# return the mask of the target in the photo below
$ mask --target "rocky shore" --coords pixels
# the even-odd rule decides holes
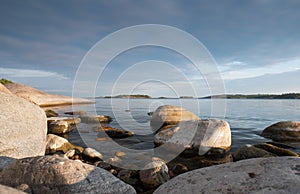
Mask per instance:
[[[275,141],[251,145],[243,145],[233,153],[230,152],[231,142],[231,133],[230,126],[226,121],[217,119],[202,119],[187,110],[171,105],[161,106],[151,114],[150,124],[153,131],[153,144],[159,149],[154,156],[137,156],[141,159],[150,159],[149,163],[141,168],[134,167],[134,161],[127,161],[128,155],[121,150],[113,151],[112,156],[107,156],[90,147],[74,145],[63,136],[77,129],[77,124],[93,125],[98,124],[93,130],[98,132],[98,141],[106,141],[111,138],[117,141],[136,136],[133,132],[109,127],[110,117],[103,115],[88,115],[85,111],[67,112],[62,115],[48,109],[40,109],[44,106],[76,102],[77,103],[92,103],[83,99],[75,99],[45,93],[23,85],[11,84],[4,86],[0,84],[0,104],[1,108],[0,121],[0,193],[154,193],[278,193],[297,193],[300,189],[300,159],[298,153],[294,152],[292,148],[286,145],[284,141],[291,141],[300,142],[300,122],[294,121],[283,121],[270,126],[263,131],[262,135]],[[133,168],[123,168],[123,163],[129,163]],[[166,160],[169,156],[172,160]]]

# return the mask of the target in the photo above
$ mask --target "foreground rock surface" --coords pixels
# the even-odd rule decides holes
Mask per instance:
[[[5,85],[8,90],[12,93],[17,96],[23,98],[36,104],[43,107],[50,106],[63,105],[78,104],[82,104],[93,103],[95,102],[86,99],[78,98],[74,98],[67,96],[51,94],[41,91],[26,85],[14,83],[10,83]]]
[[[166,143],[172,147],[172,145],[176,145],[176,148],[183,148],[187,150],[191,150],[199,153],[197,155],[203,155],[207,153],[210,149],[215,148],[220,148],[226,150],[230,148],[231,144],[231,132],[229,124],[226,121],[214,119],[208,119],[210,120],[188,121],[182,122],[174,127],[167,129],[161,131],[156,134],[154,138],[154,143],[157,145],[166,144]]]
[[[200,118],[191,112],[188,111],[180,107],[171,105],[165,105],[157,108],[156,111],[151,114],[151,118],[150,123],[152,130],[156,132],[158,130],[164,126],[167,125],[175,125],[182,121],[197,120],[201,119]]]
[[[0,156],[6,156],[16,158],[22,158],[27,157],[44,155],[45,151],[45,144],[47,129],[47,125],[46,116],[43,110],[39,107],[21,98],[17,97],[13,95],[7,94],[0,92],[0,107],[1,111],[0,116],[0,124],[1,128],[0,133]]]
[[[168,182],[162,185],[154,192],[155,194],[174,193],[182,194],[195,193],[271,193],[280,193],[284,194],[289,193],[299,193],[300,187],[300,158],[294,157],[274,157],[270,158],[253,159],[205,168],[195,170],[178,176],[172,179]]]
[[[272,125],[263,130],[262,135],[264,137],[269,138],[276,141],[300,141],[300,122],[296,121],[281,121],[283,122],[279,122]]]
[[[55,156],[46,156],[42,157],[28,158],[17,160],[4,168],[0,173],[0,183],[9,186],[16,187],[22,184],[27,184],[33,193],[74,193],[129,193],[136,193],[133,187],[123,182],[115,177],[105,170],[100,168],[77,161],[70,160]]]
[[[0,92],[2,92],[8,94],[12,94],[4,85],[0,83]]]
[[[8,187],[9,186],[0,185],[0,193],[3,194],[25,194],[25,193],[21,191],[14,188]]]

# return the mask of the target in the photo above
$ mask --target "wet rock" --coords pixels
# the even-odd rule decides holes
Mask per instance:
[[[123,181],[131,185],[136,185],[138,183],[139,179],[138,180],[138,175],[137,171],[129,170],[123,169],[125,170],[120,170],[118,173],[117,177],[121,179]]]
[[[156,132],[164,126],[167,125],[175,125],[181,122],[182,121],[187,121],[191,120],[195,121],[196,120],[200,120],[200,118],[191,112],[188,111],[180,107],[176,106],[168,105],[163,105],[165,106],[161,106],[156,109],[151,116],[150,124],[153,131]]]
[[[298,154],[289,150],[285,149],[269,144],[265,143],[260,143],[262,144],[258,144],[254,145],[254,147],[262,149],[278,156],[299,156]]]
[[[172,169],[173,172],[178,175],[184,173],[188,171],[188,167],[183,164],[179,163],[177,163]]]
[[[177,150],[184,150],[185,153],[189,153],[191,152],[197,155],[203,155],[207,153],[212,149],[221,149],[225,152],[229,150],[231,145],[231,132],[229,124],[225,121],[216,119],[206,119],[208,120],[190,121],[185,121],[180,123],[174,127],[158,132],[155,136],[154,140],[154,144],[157,145],[168,144],[170,149]],[[210,154],[213,155],[214,153],[218,155],[220,153],[211,151]]]
[[[64,153],[67,153],[69,150],[76,149],[80,150],[82,152],[83,150],[84,149],[79,146],[76,146],[72,144],[66,139],[53,134],[49,134],[47,135],[46,146],[46,154],[52,154],[56,152],[61,151]]]
[[[126,156],[126,153],[120,151],[116,151],[115,154],[115,156],[119,157],[123,157]]]
[[[80,118],[70,117],[49,117],[51,118],[47,118],[48,126],[53,122],[62,121],[63,121],[67,122],[69,126],[76,126],[76,125],[81,123],[81,119]]]
[[[262,135],[263,137],[273,139],[271,140],[278,141],[300,141],[300,122],[296,121],[281,121],[283,122],[279,122],[272,125],[263,130]]]
[[[45,151],[45,144],[47,129],[47,125],[46,116],[43,110],[39,107],[31,103],[24,99],[8,94],[0,92],[0,107],[1,111],[0,116],[0,124],[1,128],[0,133],[0,156],[4,156],[16,158],[21,158],[35,156],[44,155]]]
[[[106,132],[107,135],[112,138],[124,138],[133,136],[134,134],[133,132],[124,130],[111,127],[107,126],[101,126],[101,129]]]
[[[112,166],[109,164],[103,161],[98,161],[97,163],[96,161],[96,166],[109,171],[110,170],[112,169]]]
[[[48,127],[48,133],[55,134],[56,134],[60,135],[69,133],[75,129],[75,128],[68,125],[68,122],[64,121],[60,120],[62,121],[57,121],[51,122],[49,126]]]
[[[97,161],[98,160],[102,160],[103,158],[102,154],[95,150],[96,149],[90,148],[85,148],[82,153],[82,157],[87,160]]]
[[[50,109],[46,109],[48,110],[45,110],[46,116],[49,117],[57,117],[58,115],[59,114],[54,111]]]
[[[154,194],[161,194],[170,193],[174,194],[191,193],[298,193],[300,189],[300,164],[300,158],[296,157],[273,157],[271,158],[261,158],[245,160],[237,162],[220,165],[199,169],[182,174],[172,179],[155,190]]]
[[[258,148],[251,145],[245,145],[235,151],[233,154],[233,158],[235,162],[236,161],[247,159],[253,158],[268,157],[272,157],[276,156],[276,155],[269,152],[263,149]]]
[[[0,193],[3,194],[27,194],[22,191],[11,187],[10,187],[3,185],[0,184]]]
[[[95,115],[93,116],[80,116],[82,122],[85,123],[109,123],[113,120],[112,119],[110,116],[102,115]]]
[[[28,184],[33,193],[73,193],[136,193],[133,187],[123,182],[115,177],[105,170],[97,167],[72,160],[65,159],[61,157],[49,156],[45,156],[41,157],[27,158],[18,160],[5,167],[0,173],[0,183],[5,185],[14,186],[22,184]]]
[[[168,167],[167,166],[162,160],[156,160],[146,165],[143,170],[140,171],[140,179],[143,184],[145,188],[149,189],[156,188],[160,185],[168,181],[169,179]]]
[[[82,116],[87,115],[87,112],[85,111],[72,111],[70,112],[66,112],[63,114],[72,115],[77,115]]]

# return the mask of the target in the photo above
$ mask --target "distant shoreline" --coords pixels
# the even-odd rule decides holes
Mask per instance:
[[[217,95],[201,97],[182,96],[177,98],[178,97],[152,97],[148,95],[121,95],[113,96],[95,97],[95,99],[107,99],[111,98],[124,99],[300,99],[300,93],[286,93],[284,94],[277,94],[279,95],[273,94],[251,94],[247,95],[241,94],[230,94],[224,95],[226,94],[221,95]]]

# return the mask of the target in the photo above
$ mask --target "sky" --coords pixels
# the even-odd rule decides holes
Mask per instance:
[[[22,84],[26,84],[51,93],[70,95],[75,92],[79,96],[91,95],[84,92],[84,88],[94,92],[96,96],[124,94],[146,94],[154,97],[165,96],[173,97],[182,96],[205,96],[221,93],[236,94],[271,93],[275,94],[293,92],[300,92],[300,24],[300,0],[247,0],[175,1],[163,0],[134,1],[126,0],[114,1],[91,0],[83,1],[79,0],[65,1],[1,0],[0,5],[0,77],[6,78]],[[156,45],[146,45],[129,49],[117,54],[108,62],[104,64],[101,60],[108,56],[108,51],[98,49],[97,58],[90,67],[83,67],[85,63],[92,61],[87,57],[92,50],[101,46],[101,41],[115,33],[131,27],[145,24],[156,24],[168,26],[181,31],[196,39],[206,50],[200,52],[191,44],[171,34],[155,33],[144,32],[141,37],[123,36],[124,41],[141,41],[153,38],[157,41],[171,41],[182,48],[188,48],[188,52],[198,56],[202,59],[195,62],[178,51]],[[214,82],[215,77],[207,74],[205,68],[216,66],[219,82]],[[117,39],[106,48],[119,48],[123,42]],[[84,80],[77,78],[82,72],[85,76]],[[204,57],[210,56],[209,63]],[[98,66],[105,67],[100,71]],[[200,64],[201,68],[197,69]]]

